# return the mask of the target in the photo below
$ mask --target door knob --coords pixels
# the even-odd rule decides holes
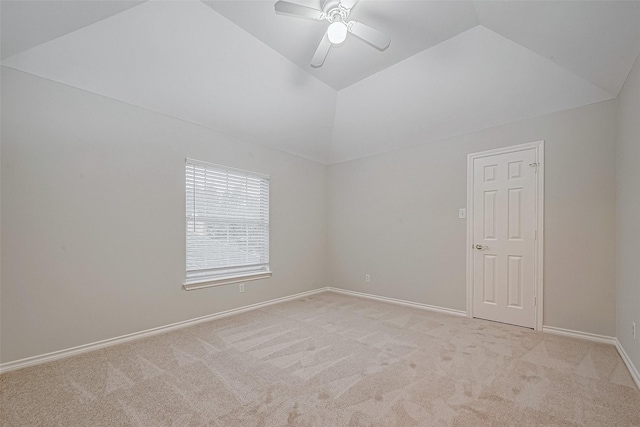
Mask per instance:
[[[484,246],[480,244],[476,244],[475,247],[477,250],[488,249],[488,246]]]

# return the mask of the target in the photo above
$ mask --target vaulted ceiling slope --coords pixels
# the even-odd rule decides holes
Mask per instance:
[[[175,117],[323,163],[335,163],[609,99],[616,98],[640,50],[640,1],[568,1],[483,2],[360,0],[350,15],[390,35],[392,44],[384,53],[351,36],[340,48],[332,48],[323,67],[313,69],[308,63],[328,24],[274,14],[273,1],[162,0],[138,1],[20,1],[0,2],[2,65]],[[319,8],[319,1],[294,1]]]

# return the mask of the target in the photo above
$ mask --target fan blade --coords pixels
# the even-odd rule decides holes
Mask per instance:
[[[311,61],[311,66],[318,67],[322,66],[329,51],[332,45],[328,38],[327,34],[325,33],[322,38],[318,47],[315,52]]]
[[[316,9],[301,5],[280,0],[275,3],[275,13],[291,16],[320,20],[325,19],[325,14],[321,11]]]
[[[369,43],[380,50],[385,50],[389,46],[391,41],[389,37],[385,34],[373,28],[359,22],[355,21],[350,21],[348,24],[348,31],[365,41]]]
[[[340,1],[341,6],[345,8],[346,9],[352,9],[358,1],[359,0],[344,0]]]

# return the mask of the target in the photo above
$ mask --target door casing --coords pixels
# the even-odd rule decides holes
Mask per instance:
[[[467,268],[466,277],[467,317],[474,318],[473,307],[474,278],[473,269],[474,243],[473,204],[473,197],[474,159],[484,157],[526,150],[534,148],[536,152],[537,171],[536,178],[536,224],[537,234],[535,242],[535,253],[534,280],[536,304],[535,311],[535,330],[542,331],[543,325],[543,281],[544,227],[544,141],[537,141],[491,150],[468,154],[467,159],[467,239],[466,264]]]

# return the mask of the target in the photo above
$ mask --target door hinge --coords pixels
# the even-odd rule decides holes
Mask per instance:
[[[534,230],[534,240],[537,240],[537,230]]]
[[[534,307],[537,307],[537,297],[534,297]]]

